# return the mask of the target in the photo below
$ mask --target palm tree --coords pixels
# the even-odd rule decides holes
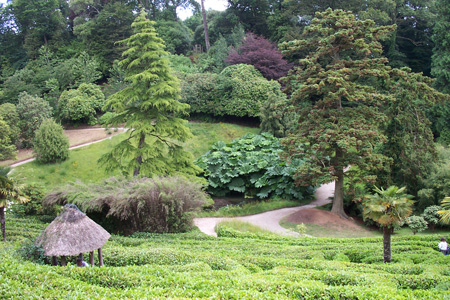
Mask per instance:
[[[446,197],[442,200],[441,205],[441,207],[445,210],[441,210],[437,212],[440,214],[440,222],[444,224],[449,224],[450,222],[450,197]]]
[[[365,219],[371,219],[381,225],[383,229],[383,234],[384,262],[388,264],[391,260],[391,234],[395,225],[400,225],[404,219],[411,215],[414,202],[411,200],[412,196],[405,193],[405,187],[399,188],[395,186],[391,186],[385,190],[375,187],[376,194],[371,195],[367,195],[365,200],[363,203],[363,215]]]
[[[10,168],[4,167],[0,167],[0,219],[3,241],[6,241],[5,218],[5,209],[10,201],[17,201],[21,203],[28,201],[26,197],[22,195],[21,190],[19,186],[15,185],[14,181],[7,176],[8,172],[9,172]]]

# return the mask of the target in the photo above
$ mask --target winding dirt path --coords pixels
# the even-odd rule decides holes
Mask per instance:
[[[194,224],[204,233],[212,236],[216,236],[215,227],[219,222],[226,220],[238,220],[250,223],[257,226],[275,233],[290,236],[299,236],[299,234],[284,228],[279,225],[280,220],[289,215],[304,209],[310,209],[315,207],[324,205],[332,201],[328,198],[334,196],[334,181],[319,187],[316,191],[314,201],[307,205],[289,208],[285,208],[254,215],[239,217],[218,217],[196,218],[194,220]]]

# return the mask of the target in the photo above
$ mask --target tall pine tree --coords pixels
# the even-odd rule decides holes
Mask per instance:
[[[191,154],[184,151],[183,144],[192,134],[186,125],[186,121],[180,118],[187,110],[189,106],[178,101],[180,89],[177,78],[172,75],[167,58],[163,40],[157,36],[154,26],[155,22],[148,20],[143,9],[132,24],[134,34],[123,42],[128,48],[122,55],[124,59],[118,63],[125,71],[125,79],[130,83],[126,88],[112,95],[108,100],[106,106],[114,110],[119,115],[110,121],[114,125],[125,123],[128,129],[128,137],[117,145],[108,153],[102,156],[99,161],[109,170],[120,169],[124,175],[145,176],[172,174],[178,172],[190,174],[195,174],[198,169],[193,163],[193,158]]]
[[[291,70],[285,81],[287,92],[291,94],[291,99],[300,117],[297,127],[293,135],[285,140],[288,150],[288,156],[300,155],[307,158],[306,162],[298,169],[298,184],[319,184],[335,180],[335,194],[331,211],[346,218],[343,206],[343,193],[344,169],[350,165],[355,165],[362,169],[369,171],[382,166],[384,156],[375,154],[374,146],[385,139],[378,129],[379,124],[385,119],[378,107],[389,97],[377,89],[380,82],[389,80],[390,69],[387,65],[387,59],[381,57],[382,47],[379,41],[381,37],[393,31],[393,26],[376,27],[372,20],[356,20],[355,16],[345,11],[329,9],[322,13],[316,13],[316,17],[304,31],[304,39],[281,44],[285,54],[307,53],[306,57],[299,60],[299,66]],[[368,176],[367,180],[374,179]]]

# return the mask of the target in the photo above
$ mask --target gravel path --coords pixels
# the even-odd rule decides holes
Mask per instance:
[[[203,233],[213,236],[217,236],[217,235],[214,229],[219,222],[226,220],[238,220],[251,223],[252,224],[275,233],[290,236],[299,236],[299,234],[284,228],[279,225],[280,220],[289,215],[303,209],[309,208],[313,208],[317,206],[321,206],[331,202],[329,198],[334,196],[334,182],[322,185],[318,188],[315,195],[316,199],[314,201],[307,205],[289,208],[285,208],[254,215],[239,217],[218,217],[196,218],[194,219],[194,223]]]

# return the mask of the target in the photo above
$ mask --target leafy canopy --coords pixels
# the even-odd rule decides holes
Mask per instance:
[[[385,139],[378,129],[379,124],[386,119],[378,107],[384,102],[390,100],[389,96],[377,89],[377,82],[388,81],[390,69],[387,65],[387,59],[381,57],[382,47],[379,40],[394,30],[392,26],[376,26],[372,20],[361,21],[349,12],[329,9],[322,13],[316,13],[316,17],[304,31],[303,39],[282,43],[283,54],[296,55],[306,52],[306,56],[298,61],[299,66],[294,68],[284,80],[286,92],[290,94],[292,102],[299,116],[299,121],[291,137],[284,139],[288,149],[286,156],[291,157],[301,156],[310,158],[298,169],[297,184],[318,184],[336,180],[335,196],[332,211],[342,216],[346,217],[343,207],[343,188],[344,168],[350,165],[356,165],[363,171],[381,167],[384,157],[374,152],[374,146]],[[373,176],[369,173],[365,180],[374,180]]]
[[[375,187],[375,194],[366,196],[366,199],[363,203],[363,214],[364,218],[373,220],[382,226],[392,228],[396,225],[400,225],[402,221],[412,213],[413,203],[412,196],[405,193],[405,187],[399,188],[395,186],[391,186],[386,189]]]

